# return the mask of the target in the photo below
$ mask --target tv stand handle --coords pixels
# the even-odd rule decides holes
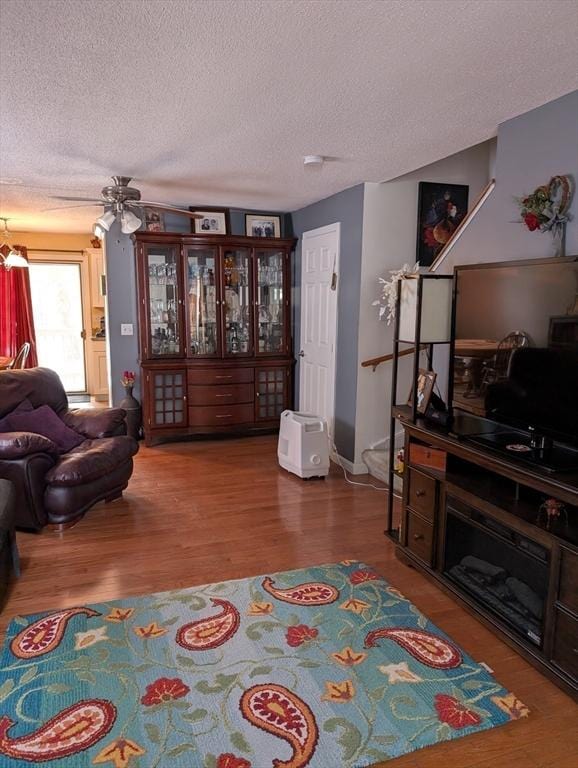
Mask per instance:
[[[416,492],[416,497],[421,497],[425,496],[426,492],[423,490],[422,489],[418,489]]]
[[[417,533],[413,535],[413,539],[416,541],[425,539],[423,534],[417,534]]]

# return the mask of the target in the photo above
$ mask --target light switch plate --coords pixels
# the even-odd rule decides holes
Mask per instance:
[[[133,324],[131,323],[124,323],[120,325],[121,331],[121,335],[124,336],[132,336],[133,334]]]

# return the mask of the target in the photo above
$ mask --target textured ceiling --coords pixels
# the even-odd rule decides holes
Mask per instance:
[[[178,205],[207,204],[290,211],[362,181],[380,181],[400,175],[491,137],[500,122],[577,88],[578,5],[571,0],[373,0],[293,2],[289,0],[0,0],[2,43],[0,50],[0,214],[13,217],[12,230],[88,231],[95,216],[90,207],[42,214],[53,194],[96,195],[112,173],[135,176],[144,197]],[[301,156],[314,153],[332,158],[321,169],[304,169]]]

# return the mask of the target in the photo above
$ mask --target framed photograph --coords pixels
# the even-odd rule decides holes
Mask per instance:
[[[268,238],[281,237],[281,221],[280,216],[276,215],[260,214],[245,214],[246,232],[246,236]]]
[[[419,182],[417,236],[416,260],[423,266],[430,266],[440,251],[451,239],[456,229],[467,213],[469,187],[466,185]]]
[[[146,231],[153,232],[165,232],[165,227],[164,216],[162,212],[150,209],[145,209],[145,225]]]
[[[427,371],[423,369],[420,369],[418,374],[417,385],[417,412],[423,415],[426,413],[431,397],[437,374],[433,371]],[[408,397],[407,405],[411,406],[413,398],[413,386]]]
[[[228,208],[202,206],[190,206],[189,210],[200,215],[203,218],[197,219],[191,219],[191,231],[195,234],[225,235],[230,234],[230,212]]]

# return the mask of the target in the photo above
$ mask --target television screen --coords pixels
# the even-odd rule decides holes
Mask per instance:
[[[524,430],[533,429],[536,433],[578,447],[578,257],[563,259],[554,259],[455,267],[456,297],[453,342],[453,408],[490,419],[495,422]]]

